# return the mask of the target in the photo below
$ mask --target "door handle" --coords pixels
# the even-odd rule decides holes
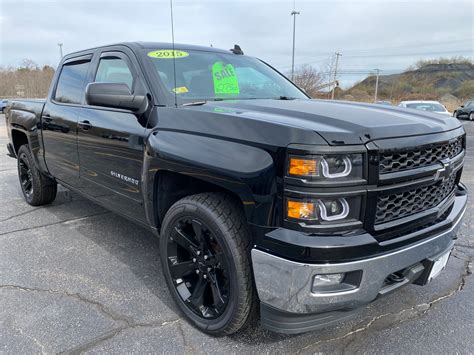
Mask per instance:
[[[80,121],[78,124],[82,129],[87,131],[88,130],[92,128],[93,127],[92,124],[87,120],[83,120],[85,121]]]
[[[51,122],[53,120],[51,116],[48,114],[44,115],[42,116],[44,117],[42,117],[45,122]]]

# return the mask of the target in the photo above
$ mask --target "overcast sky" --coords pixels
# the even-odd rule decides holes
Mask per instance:
[[[328,0],[297,1],[296,44],[296,64],[309,64],[327,72],[335,51],[341,52],[339,77],[345,86],[366,76],[364,72],[379,68],[384,74],[399,72],[420,59],[457,56],[474,57],[474,1],[410,1],[374,0],[370,1]],[[57,43],[63,43],[64,54],[104,44],[125,41],[171,41],[169,1],[92,1],[84,0],[42,1],[0,0],[0,66],[18,66],[23,58],[30,58],[41,65],[46,64],[56,66],[59,60],[59,51]],[[261,58],[283,71],[288,71],[291,66],[293,0],[281,1],[198,1],[174,0],[175,42],[205,45],[227,49],[238,43],[246,54]]]

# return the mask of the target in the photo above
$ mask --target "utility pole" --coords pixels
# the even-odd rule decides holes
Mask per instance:
[[[63,53],[62,49],[63,43],[57,43],[57,44],[59,48],[60,55],[60,59],[61,61],[63,57]]]
[[[380,70],[379,69],[375,69],[376,71],[376,81],[375,88],[374,103],[378,102],[377,101],[378,90],[379,80],[379,74]]]
[[[342,56],[342,54],[338,52],[335,53],[336,57],[335,68],[334,72],[334,76],[333,80],[335,84],[334,85],[331,96],[331,100],[334,100],[334,96],[336,87],[336,80],[337,76],[338,62],[339,56]]]
[[[301,13],[296,11],[295,10],[294,8],[293,10],[291,13],[291,14],[293,17],[293,38],[292,57],[291,78],[292,81],[294,81],[294,67],[295,49],[295,38],[296,20],[296,15],[298,15]]]

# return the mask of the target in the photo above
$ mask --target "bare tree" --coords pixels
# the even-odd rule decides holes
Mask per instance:
[[[54,69],[49,66],[44,66],[41,68],[33,61],[29,59],[24,59],[18,68],[8,67],[10,68],[0,68],[0,98],[28,97],[29,98],[41,98],[46,97],[50,83],[54,74]]]
[[[309,65],[303,65],[295,69],[294,79],[294,83],[312,97],[316,95],[318,88],[322,83],[323,79],[319,72],[313,67]]]
[[[20,69],[31,70],[36,70],[39,68],[37,64],[33,60],[26,58],[22,60],[20,65]]]

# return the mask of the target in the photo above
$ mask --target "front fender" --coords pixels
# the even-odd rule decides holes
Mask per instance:
[[[270,153],[260,148],[226,140],[172,131],[155,131],[149,137],[145,154],[144,169],[144,194],[148,220],[153,222],[155,213],[153,203],[155,188],[154,180],[158,171],[163,170],[186,175],[220,187],[238,196],[242,202],[248,221],[255,224],[266,225],[271,213],[271,207],[277,192],[275,160]]]

